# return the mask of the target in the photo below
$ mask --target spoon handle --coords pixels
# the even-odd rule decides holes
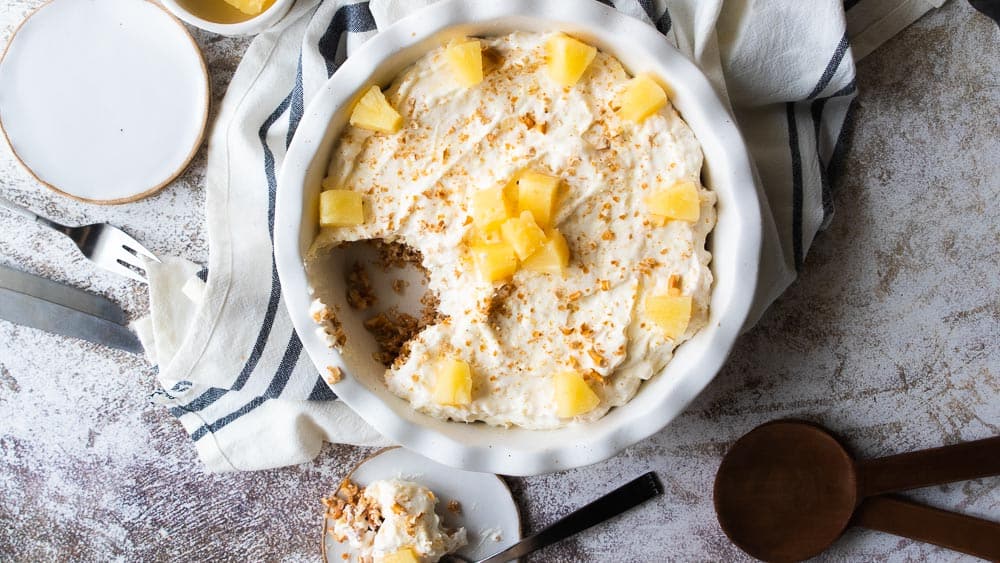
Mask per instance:
[[[477,563],[503,563],[523,556],[573,535],[622,513],[663,493],[662,485],[654,472],[649,472],[567,515],[537,533],[525,538],[512,546]]]
[[[991,438],[875,459],[856,462],[859,498],[957,481],[1000,475],[1000,436]]]
[[[895,496],[876,496],[864,500],[855,513],[852,521],[854,525],[940,546],[991,561],[1000,560],[1000,523],[993,522],[915,503]]]

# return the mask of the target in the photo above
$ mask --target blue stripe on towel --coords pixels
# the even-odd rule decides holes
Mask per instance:
[[[267,144],[267,135],[270,129],[290,107],[289,130],[286,136],[286,148],[291,142],[303,113],[304,102],[302,58],[300,52],[294,88],[263,123],[258,133],[265,159],[265,176],[269,187],[268,221],[269,236],[273,242],[276,189],[275,163],[273,153]],[[208,425],[204,425],[190,436],[196,441],[209,432],[213,432],[253,410],[271,398],[277,398],[290,378],[301,352],[302,346],[301,342],[294,330],[274,378],[264,396],[257,397],[233,412]],[[336,12],[320,42],[320,50],[327,59],[327,68],[331,74],[336,67],[333,59],[323,52],[323,40],[333,41],[338,45],[343,31],[368,31],[376,29],[367,2],[342,7]],[[264,320],[252,353],[232,388],[237,391],[243,387],[259,361],[270,334],[280,297],[280,285],[274,261],[272,247],[272,287]],[[202,409],[212,404],[224,395],[226,391],[212,388],[183,407],[170,410],[176,416]],[[317,377],[317,382],[309,396],[309,400],[336,400],[336,396],[321,377]]]
[[[797,102],[786,102],[786,111],[792,166],[792,236],[795,271],[800,271],[804,258],[802,239],[803,186],[801,153],[796,115]],[[848,36],[845,32],[817,83],[806,99],[813,99],[824,91],[829,85],[838,70],[849,47]],[[821,176],[823,167],[821,158]],[[820,114],[823,109],[820,105]],[[824,192],[829,189],[824,187]],[[826,211],[824,204],[824,216]]]
[[[259,362],[273,326],[280,298],[280,285],[274,260],[272,245],[271,262],[271,273],[272,283],[264,318],[256,341],[249,358],[237,379],[232,389],[237,390],[242,388]],[[267,134],[273,125],[288,108],[293,94],[289,93],[272,113],[268,117],[257,133],[263,149],[264,159],[264,170],[268,187],[268,212],[267,219],[269,238],[273,242],[276,194],[276,180],[275,161],[273,153],[267,144]]]
[[[304,95],[303,78],[302,57],[300,52],[298,59],[295,83],[291,93],[291,99],[288,131],[286,135],[286,149],[291,143],[292,139],[302,117],[304,110]]]
[[[803,261],[802,250],[802,209],[803,201],[802,168],[797,122],[795,114],[796,106],[795,102],[786,102],[786,112],[792,169],[792,229],[794,264],[797,273],[800,269]]]
[[[337,398],[336,394],[331,390],[329,386],[323,378],[319,376],[313,389],[308,398],[311,401],[329,401]]]
[[[368,32],[376,29],[375,22],[367,1],[355,4],[345,5],[337,10],[326,31],[318,42],[318,50],[325,60],[328,76],[332,75],[341,62],[338,58],[342,36],[345,31],[354,32]]]
[[[201,410],[209,406],[218,400],[227,393],[226,389],[210,388],[199,396],[181,407],[173,407],[170,412],[174,415],[178,417],[187,412],[193,412]]]
[[[288,376],[283,377],[275,377],[263,395],[255,397],[250,401],[235,411],[221,418],[210,424],[203,425],[191,434],[191,439],[196,442],[209,433],[217,432],[229,424],[252,411],[270,399],[279,397],[288,381]],[[280,363],[279,373],[290,374],[301,353],[302,345],[297,335],[293,332],[287,346],[286,351]]]
[[[829,84],[839,67],[845,54],[849,47],[849,42],[847,33],[845,32],[834,53],[815,87],[806,98],[812,99],[819,95]]]
[[[821,225],[823,229],[827,226],[834,212],[832,191],[829,170],[830,163],[825,163],[820,150],[820,136],[822,125],[822,114],[827,102],[832,99],[840,96],[853,95],[857,90],[855,81],[853,79],[849,84],[827,97],[817,99],[812,102],[810,110],[813,122],[815,145],[821,178],[822,190],[823,219]],[[833,153],[837,150],[843,135],[839,135],[835,144]],[[846,127],[846,121],[842,127]]]
[[[822,114],[826,104],[830,98],[827,97],[815,99],[811,104],[810,111],[813,123],[813,129],[816,155],[819,166],[822,196],[823,218],[821,226],[826,224],[827,218],[832,216],[833,210],[833,203],[830,194],[829,182],[823,161],[820,144],[820,138],[822,123]]]
[[[264,317],[254,345],[248,358],[231,388],[239,391],[246,383],[256,367],[266,346],[277,312],[280,295],[280,285],[272,250],[272,284]],[[269,237],[273,240],[273,230],[276,189],[275,163],[273,153],[267,145],[266,138],[270,127],[287,111],[292,99],[291,91],[266,119],[258,132],[264,155],[264,170],[269,189],[268,218]],[[184,410],[191,411],[201,410],[215,402],[224,394],[215,389],[210,389],[186,405]]]
[[[662,14],[657,15],[655,6],[653,0],[637,0],[640,6],[644,11],[653,23],[656,29],[664,35],[668,34],[672,26],[672,20],[667,6],[664,6],[664,10]]]
[[[848,143],[848,139],[852,136],[854,126],[853,115],[857,105],[857,99],[853,98],[850,103],[845,114],[844,123],[836,141],[830,158],[827,167],[831,189],[831,200],[835,195],[835,189],[843,169],[843,165],[846,155]]]

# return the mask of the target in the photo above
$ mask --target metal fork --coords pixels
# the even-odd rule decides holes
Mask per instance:
[[[454,554],[445,555],[440,561],[447,563],[503,563],[526,555],[547,546],[560,541],[620,514],[662,493],[662,485],[654,472],[649,472],[641,476],[567,515],[540,531],[489,557],[475,562],[465,557]]]
[[[145,267],[140,256],[159,262],[158,258],[125,232],[107,223],[102,223],[73,227],[66,226],[38,215],[26,208],[0,196],[0,208],[4,208],[27,219],[32,220],[67,236],[78,246],[84,256],[99,266],[115,273],[141,282],[148,283],[145,273]]]

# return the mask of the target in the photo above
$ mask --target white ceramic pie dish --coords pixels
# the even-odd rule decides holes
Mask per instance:
[[[650,26],[591,0],[509,0],[501,3],[482,0],[445,0],[398,22],[368,42],[342,65],[307,107],[288,152],[279,178],[275,225],[275,253],[284,299],[305,349],[321,374],[331,365],[344,369],[344,379],[332,387],[338,396],[384,436],[437,461],[463,469],[513,475],[541,474],[590,464],[609,457],[662,429],[712,380],[725,361],[748,314],[756,284],[761,242],[760,206],[746,147],[730,113],[714,92],[705,76]],[[442,421],[418,412],[384,387],[381,364],[330,349],[309,313],[311,298],[303,259],[318,230],[318,196],[333,147],[347,121],[353,99],[362,88],[374,83],[386,86],[411,62],[455,36],[500,35],[517,30],[540,32],[563,30],[619,58],[630,72],[652,72],[670,85],[672,102],[697,136],[704,152],[703,183],[718,193],[718,222],[709,242],[715,279],[708,324],[677,350],[674,358],[663,371],[644,383],[632,401],[592,423],[542,431]],[[345,323],[350,347],[351,322]]]

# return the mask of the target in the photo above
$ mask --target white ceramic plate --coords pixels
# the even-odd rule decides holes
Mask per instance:
[[[198,48],[182,25],[156,4],[138,0],[54,0],[42,6],[20,25],[0,62],[0,124],[16,156],[44,184],[77,199],[100,203],[120,203],[144,197],[166,185],[186,167],[200,144],[208,115],[209,91],[206,70]]]
[[[366,42],[331,78],[306,109],[284,163],[279,183],[275,227],[275,253],[285,302],[306,351],[322,374],[328,365],[342,368],[347,376],[332,389],[378,431],[402,445],[444,464],[471,470],[520,475],[550,472],[597,462],[662,429],[714,378],[735,342],[748,313],[756,285],[761,241],[760,205],[747,152],[734,120],[703,74],[650,26],[591,0],[506,0],[502,2],[446,0],[408,17]],[[346,122],[354,99],[365,85],[390,83],[408,64],[453,37],[500,35],[516,30],[543,32],[564,30],[619,58],[632,73],[651,72],[671,85],[672,101],[700,141],[705,157],[702,181],[718,194],[718,223],[710,238],[714,283],[708,325],[680,347],[667,367],[642,385],[634,399],[595,422],[555,430],[537,431],[444,421],[419,413],[387,390],[383,382],[384,368],[358,349],[342,355],[328,347],[308,312],[311,299],[303,258],[318,229],[317,201],[331,150]],[[359,315],[343,315],[347,334],[364,334]],[[331,284],[342,283],[342,276],[331,276]]]
[[[393,448],[382,452],[360,464],[348,477],[358,485],[364,486],[376,480],[398,478],[416,482],[432,490],[440,500],[436,511],[449,528],[466,527],[469,544],[457,552],[474,560],[482,559],[507,547],[521,538],[520,520],[517,507],[508,488],[501,478],[492,474],[467,472],[445,466],[401,448]],[[346,544],[337,543],[329,534],[324,533],[323,545],[327,563],[343,563],[342,555],[349,552]],[[462,508],[460,515],[445,508],[450,500],[458,500]]]

